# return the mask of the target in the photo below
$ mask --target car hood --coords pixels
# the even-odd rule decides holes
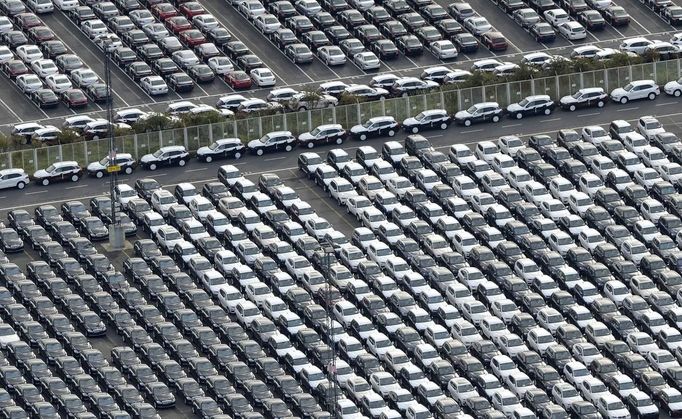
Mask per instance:
[[[576,101],[576,99],[571,96],[565,96],[560,99],[561,104],[562,103],[575,103]]]
[[[264,145],[261,141],[257,139],[258,140],[253,140],[249,142],[248,142],[247,146],[252,148],[256,147],[260,147]]]
[[[140,160],[142,163],[152,162],[158,160],[151,154],[147,154],[143,156],[142,157]]]
[[[611,96],[623,96],[627,94],[627,92],[622,88],[616,88],[611,92]]]
[[[418,125],[419,123],[415,118],[411,117],[409,118],[408,118],[403,121],[403,125]]]
[[[41,169],[37,171],[36,171],[33,176],[37,178],[41,178],[50,176],[50,175],[46,170],[42,169]]]
[[[367,131],[365,127],[361,125],[356,125],[352,127],[350,131],[353,133],[365,132]]]
[[[507,111],[511,112],[524,110],[520,105],[516,103],[513,103],[509,105],[508,104]]]
[[[104,166],[98,162],[92,162],[87,166],[87,170],[90,171],[94,171],[101,170],[105,169],[105,166]]]
[[[202,146],[204,147],[200,147],[197,151],[197,154],[200,155],[214,154],[212,150],[208,147],[206,146]]]
[[[304,141],[308,140],[312,140],[316,139],[315,137],[308,132],[307,132],[299,135],[298,139]]]
[[[462,118],[471,117],[471,114],[467,111],[460,111],[455,114],[455,118]]]

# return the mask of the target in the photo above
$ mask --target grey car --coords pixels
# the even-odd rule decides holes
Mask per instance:
[[[295,63],[298,64],[305,63],[309,63],[313,61],[313,54],[307,45],[300,43],[296,43],[290,44],[285,48],[285,55]]]

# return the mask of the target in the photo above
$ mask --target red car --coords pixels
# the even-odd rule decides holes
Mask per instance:
[[[191,48],[204,43],[207,42],[205,37],[202,32],[197,29],[192,29],[183,31],[179,35],[179,40],[184,43]]]
[[[154,5],[151,9],[152,14],[157,17],[161,22],[165,21],[170,18],[179,15],[178,10],[174,6],[169,3],[161,3]]]
[[[12,79],[16,79],[16,77],[20,75],[29,73],[29,69],[22,61],[18,60],[12,60],[5,62],[2,66],[2,70],[6,76]]]
[[[81,89],[68,89],[60,94],[60,98],[65,105],[69,108],[77,108],[84,107],[88,105],[88,100],[86,96]]]
[[[506,39],[500,32],[494,31],[490,31],[483,34],[481,38],[481,42],[492,51],[505,51],[508,47],[508,43]]]
[[[192,24],[183,16],[177,16],[169,18],[165,21],[165,26],[172,32],[176,35],[183,31],[187,30],[192,29]]]
[[[37,26],[32,28],[28,32],[28,36],[31,40],[37,44],[41,44],[47,41],[56,39],[56,35],[51,29],[46,26]]]
[[[35,14],[31,13],[20,13],[14,17],[15,24],[17,25],[20,30],[27,30],[33,27],[38,26],[44,25],[41,19],[36,16]]]
[[[225,82],[234,89],[249,89],[252,85],[252,80],[246,72],[242,71],[233,71],[225,74]]]
[[[179,8],[180,13],[181,13],[189,19],[195,16],[207,13],[204,7],[199,3],[195,1],[191,1],[182,4]]]

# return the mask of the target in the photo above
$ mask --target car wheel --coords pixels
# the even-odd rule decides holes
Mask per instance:
[[[673,96],[676,97],[680,97],[682,94],[682,90],[676,90],[673,92]]]
[[[651,100],[655,100],[657,96],[655,93],[651,92],[648,96],[648,99]]]
[[[492,122],[495,123],[499,122],[500,118],[498,115],[494,115],[492,119]]]
[[[441,122],[440,129],[443,130],[444,130],[448,128],[448,124],[444,122],[442,124]]]
[[[18,190],[19,188],[20,190],[25,188],[26,184],[23,182],[18,182],[16,186]]]
[[[305,111],[308,109],[304,106],[299,106],[298,111]]]
[[[99,172],[96,172],[95,176],[98,178],[102,178],[104,175],[105,174],[101,171],[97,171]]]
[[[411,131],[413,134],[417,134],[419,132],[419,128],[415,126],[415,127],[412,128]]]
[[[343,138],[340,137],[336,139],[336,143],[337,145],[341,145],[343,142],[344,141]]]
[[[71,176],[71,180],[72,182],[76,182],[78,181],[80,177],[76,174],[75,174]]]
[[[133,173],[133,168],[131,167],[126,167],[124,171],[125,173],[125,174],[129,175]]]
[[[467,127],[471,126],[472,122],[471,124],[471,120],[467,120],[469,119],[465,120],[463,124],[465,124],[463,125]]]
[[[264,154],[264,150],[261,148],[259,149],[257,149],[256,153],[258,156],[262,156]]]
[[[234,159],[240,159],[242,156],[243,155],[239,152],[236,152],[234,155]]]
[[[519,113],[516,114],[516,119],[521,119],[523,118],[523,114],[519,112]]]
[[[627,97],[623,97],[620,99],[620,103],[622,104],[626,104],[628,102],[628,98]]]
[[[364,141],[367,140],[367,135],[365,134],[361,134],[359,137],[360,141]]]
[[[98,140],[99,138],[99,136],[97,135],[93,135],[92,139],[94,140]]]
[[[601,108],[604,107],[605,103],[603,101],[599,101],[597,104],[597,107]]]
[[[286,144],[285,150],[286,152],[290,152],[293,148],[292,145],[288,144],[287,146]]]
[[[183,159],[179,161],[178,164],[181,167],[185,166],[187,162],[187,161]]]
[[[213,157],[212,156],[208,156],[206,157],[205,158],[205,162],[209,163],[213,161]]]
[[[154,163],[153,163],[149,165],[149,170],[154,171],[157,169],[157,165]]]
[[[44,186],[46,186],[50,184],[50,180],[46,178],[41,181],[41,184]]]
[[[550,115],[552,112],[553,111],[549,108],[548,108],[544,110],[544,114],[546,115]]]
[[[573,112],[574,111],[576,110],[576,106],[574,105],[570,105],[569,107],[569,111]]]
[[[393,130],[389,130],[388,132],[388,136],[391,137],[393,137],[395,135],[395,131]]]

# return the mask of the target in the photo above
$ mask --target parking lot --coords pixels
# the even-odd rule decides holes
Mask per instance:
[[[603,30],[589,32],[586,40],[574,42],[558,36],[554,42],[545,44],[536,42],[533,37],[490,0],[474,0],[470,3],[476,13],[487,18],[491,25],[509,39],[509,48],[504,52],[492,52],[481,45],[475,53],[463,53],[455,60],[444,63],[427,51],[418,56],[408,57],[401,53],[396,60],[382,61],[380,70],[368,72],[362,70],[350,61],[342,66],[328,67],[317,58],[308,64],[295,64],[284,55],[283,51],[262,34],[231,5],[224,1],[213,0],[202,3],[206,11],[216,17],[236,38],[241,41],[271,69],[277,80],[277,86],[292,85],[300,89],[313,88],[321,82],[335,80],[358,83],[367,83],[371,77],[379,73],[393,73],[399,75],[418,75],[423,68],[443,64],[456,68],[468,69],[473,61],[485,58],[495,57],[503,61],[517,62],[523,54],[540,51],[567,56],[575,46],[582,44],[593,44],[603,47],[617,47],[622,39],[636,36],[640,36],[667,41],[676,30],[638,0],[622,0],[616,3],[626,9],[632,19],[629,25],[616,28],[609,25]],[[164,111],[168,103],[184,99],[190,99],[198,103],[215,104],[217,98],[234,91],[220,77],[210,83],[199,84],[190,93],[176,93],[172,91],[165,96],[151,97],[116,65],[112,65],[112,82],[115,108],[137,107],[147,111]],[[38,121],[60,126],[63,118],[78,112],[61,105],[54,109],[40,109],[34,104],[11,83],[2,83],[0,90],[0,108],[5,110],[0,117],[0,126],[6,129],[15,123]],[[102,78],[104,73],[104,53],[62,12],[57,9],[54,13],[40,16],[48,27],[62,40],[69,50],[74,51]],[[101,105],[90,102],[87,107],[77,113],[102,117],[106,115]],[[270,89],[253,87],[246,95],[264,98]],[[448,2],[439,0],[439,4],[446,9]]]

